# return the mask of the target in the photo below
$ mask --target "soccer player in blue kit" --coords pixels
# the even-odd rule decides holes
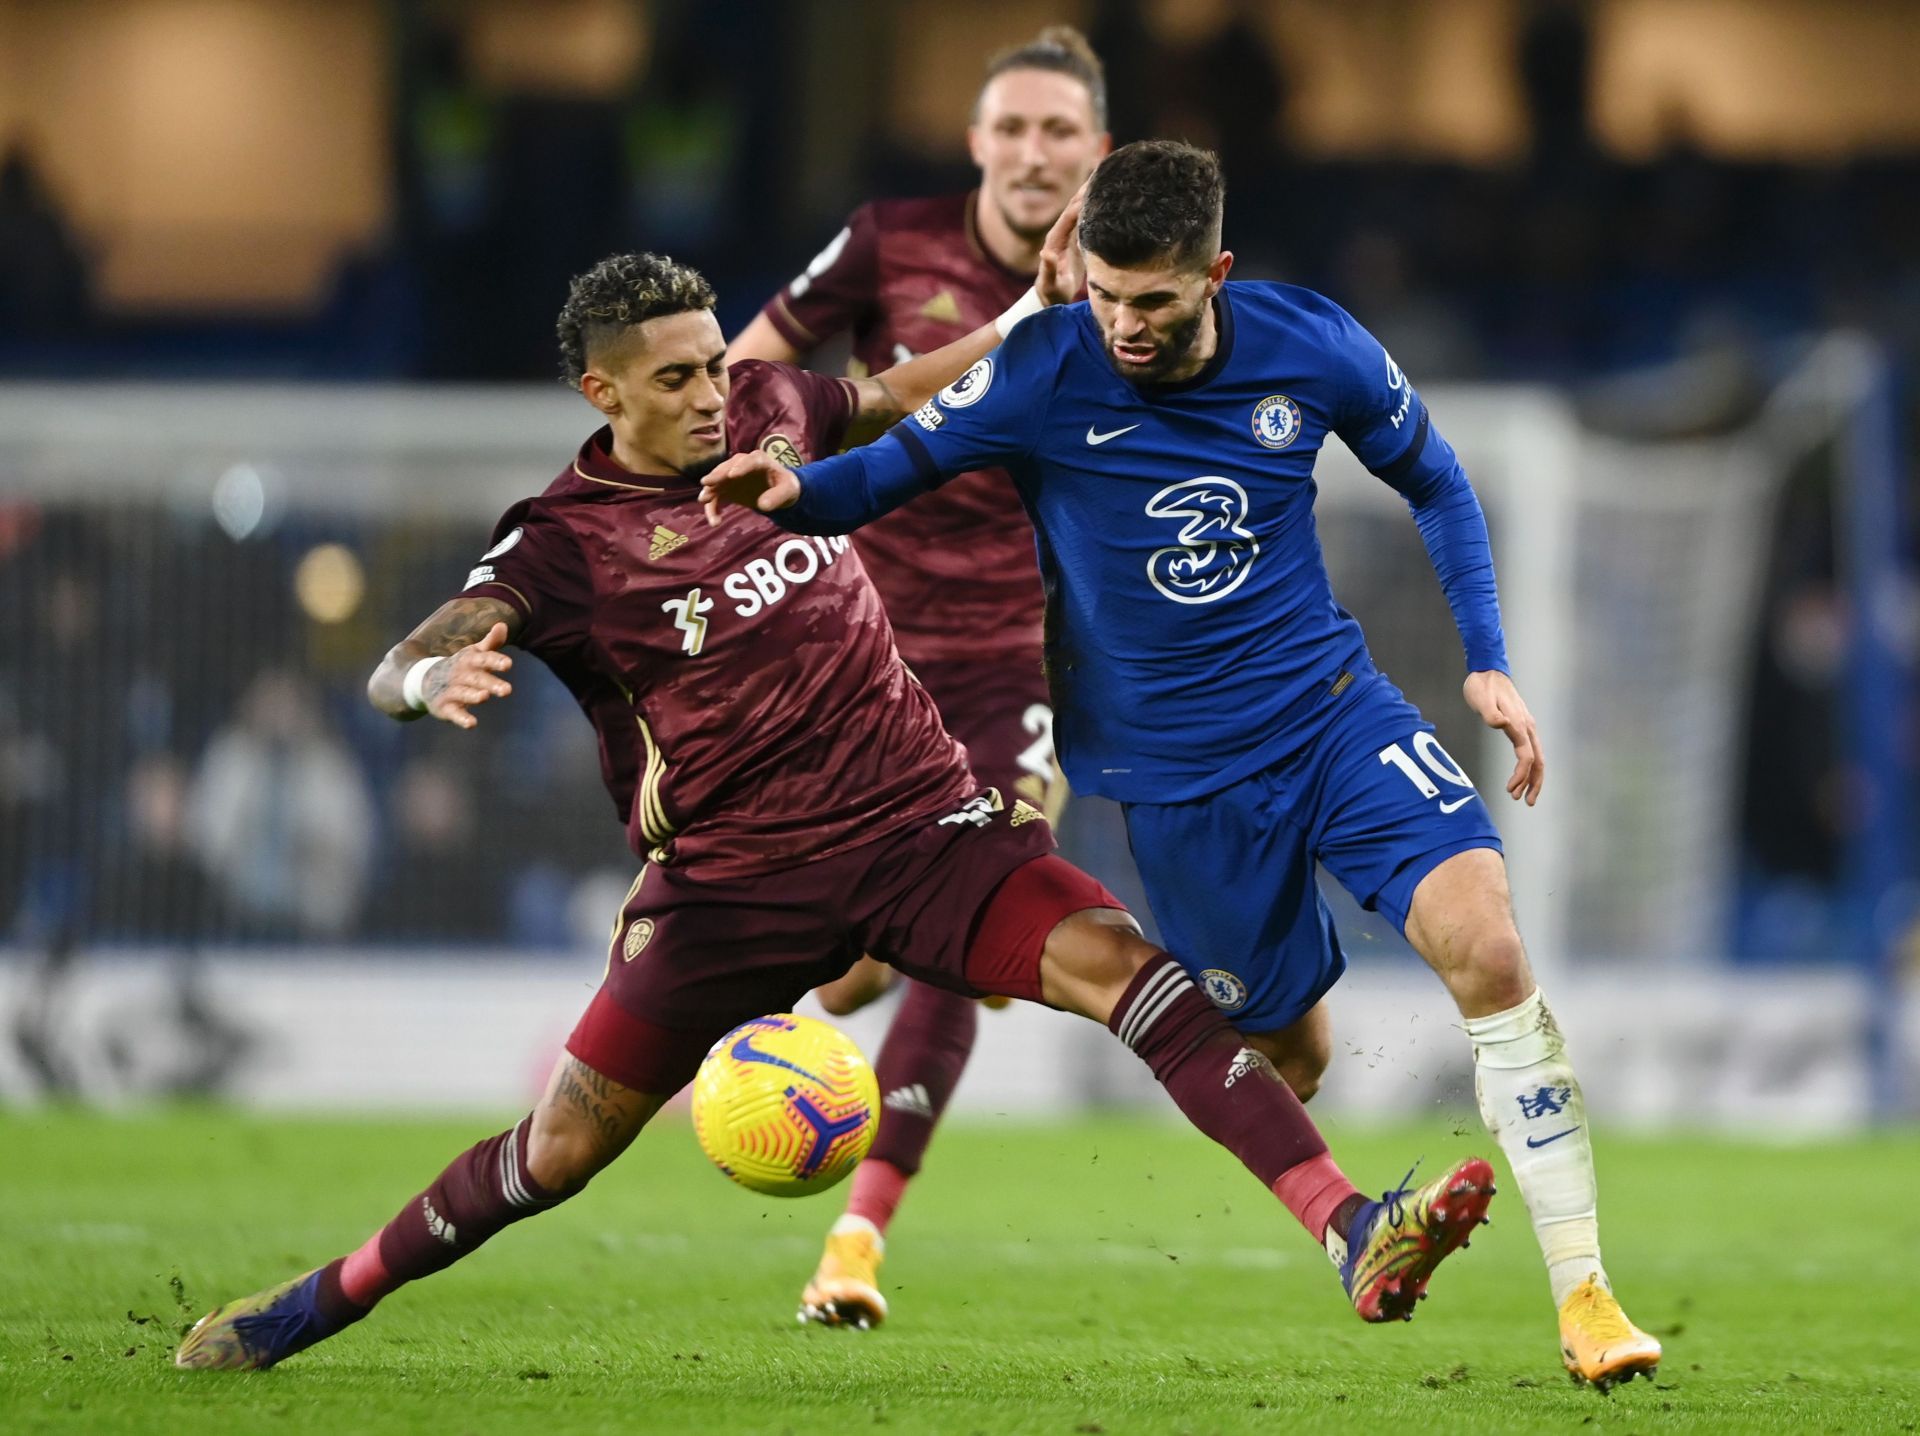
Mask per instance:
[[[1078,227],[1090,300],[1044,311],[878,443],[790,471],[762,451],[734,456],[704,481],[711,517],[727,502],[755,506],[795,533],[844,534],[966,470],[1004,466],[1033,521],[1047,596],[1047,659],[1060,761],[1075,790],[1118,799],[1155,915],[1195,980],[1305,1098],[1314,1091],[1332,1050],[1325,998],[1346,963],[1314,874],[1317,859],[1368,909],[1386,912],[1451,991],[1474,1049],[1479,1109],[1518,1178],[1546,1262],[1568,1370],[1602,1389],[1656,1369],[1661,1346],[1626,1319],[1601,1265],[1594,1166],[1583,1101],[1561,1034],[1533,979],[1511,909],[1500,838],[1472,783],[1419,713],[1372,663],[1358,623],[1335,602],[1314,528],[1312,464],[1330,432],[1407,499],[1465,644],[1467,705],[1511,740],[1517,761],[1506,792],[1533,804],[1545,778],[1539,735],[1508,670],[1485,519],[1463,468],[1399,366],[1353,318],[1321,294],[1277,283],[1226,282],[1234,256],[1220,247],[1224,188],[1215,157],[1185,144],[1148,140],[1115,151],[1090,179]]]

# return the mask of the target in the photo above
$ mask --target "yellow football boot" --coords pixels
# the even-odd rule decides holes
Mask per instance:
[[[1652,1380],[1662,1356],[1660,1341],[1633,1325],[1611,1292],[1592,1276],[1571,1292],[1558,1311],[1563,1360],[1571,1376],[1604,1392],[1639,1375]]]
[[[175,1355],[175,1366],[187,1369],[257,1370],[267,1368],[337,1332],[341,1326],[320,1312],[316,1300],[320,1272],[316,1269],[267,1289],[224,1304],[200,1319],[184,1338]]]
[[[877,1278],[885,1247],[884,1239],[871,1223],[856,1217],[843,1217],[829,1234],[819,1266],[804,1291],[797,1316],[800,1323],[815,1322],[828,1326],[866,1330],[883,1323],[888,1313],[887,1302],[878,1289]]]
[[[1357,1313],[1368,1322],[1412,1319],[1415,1303],[1425,1297],[1427,1283],[1443,1258],[1466,1245],[1474,1229],[1488,1220],[1486,1213],[1495,1191],[1492,1168],[1486,1160],[1472,1157],[1418,1190],[1406,1185],[1414,1175],[1410,1170],[1400,1186],[1361,1207],[1336,1255],[1341,1280]]]

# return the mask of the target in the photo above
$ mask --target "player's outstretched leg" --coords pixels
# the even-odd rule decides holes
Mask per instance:
[[[664,1098],[620,1086],[569,1054],[563,1055],[537,1108],[517,1125],[468,1149],[358,1250],[299,1277],[215,1308],[190,1330],[176,1354],[177,1367],[201,1369],[263,1369],[351,1326],[400,1285],[429,1275],[470,1254],[507,1225],[542,1211],[577,1193],[631,1141]]]
[[[1266,1057],[1234,1031],[1174,958],[1152,945],[1097,883],[1056,857],[1033,860],[1008,877],[983,915],[967,958],[967,979],[984,990],[1039,997],[1052,1005],[1101,1020],[1143,1060],[1194,1126],[1230,1150],[1333,1255],[1352,1238],[1364,1251],[1374,1251],[1378,1218],[1356,1227],[1368,1204],[1337,1166],[1302,1104]],[[1432,1187],[1399,1201],[1401,1215],[1385,1228],[1380,1246],[1395,1245],[1395,1254],[1382,1254],[1354,1302],[1362,1318],[1377,1321],[1400,1315],[1394,1295],[1411,1284],[1417,1297],[1441,1259],[1462,1245],[1493,1191],[1471,1162],[1449,1175],[1474,1188],[1429,1199]],[[1034,994],[1030,974],[1016,970],[1019,954],[1032,952],[1034,931],[1045,933]]]
[[[975,1040],[978,1003],[970,998],[916,981],[910,983],[879,1052],[874,1070],[882,1096],[882,1113],[874,1145],[853,1175],[847,1208],[829,1232],[819,1266],[802,1293],[799,1319],[866,1330],[885,1321],[889,1308],[878,1287],[878,1271],[884,1256],[886,1230],[912,1178],[916,1175],[935,1128],[961,1077]]]
[[[1473,1044],[1478,1104],[1488,1130],[1501,1145],[1521,1190],[1544,1257],[1559,1321],[1563,1360],[1572,1376],[1603,1389],[1641,1374],[1651,1377],[1662,1355],[1659,1342],[1632,1324],[1613,1295],[1600,1255],[1595,1167],[1581,1088],[1566,1055],[1564,1038],[1533,979],[1512,916],[1503,860],[1490,849],[1476,849],[1450,857],[1422,879],[1410,906],[1406,935],[1447,984],[1463,1015],[1463,1026]]]

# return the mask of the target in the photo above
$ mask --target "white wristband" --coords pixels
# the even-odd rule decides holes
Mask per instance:
[[[424,694],[424,684],[428,671],[438,664],[444,661],[444,657],[430,657],[417,661],[409,667],[403,681],[402,699],[412,711],[426,712],[427,704]]]
[[[1030,288],[1025,294],[994,321],[996,330],[1003,341],[1008,337],[1015,326],[1025,318],[1042,310],[1045,306],[1036,288]]]

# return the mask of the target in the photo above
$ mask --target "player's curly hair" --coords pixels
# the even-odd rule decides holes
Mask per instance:
[[[576,389],[588,365],[590,352],[617,338],[624,330],[656,317],[714,308],[714,291],[701,273],[666,256],[649,253],[632,253],[610,256],[574,278],[556,325],[560,348],[563,383]]]
[[[1083,34],[1070,25],[1052,25],[1043,29],[1036,39],[998,51],[988,61],[981,88],[1002,74],[1015,70],[1034,69],[1064,74],[1080,82],[1088,90],[1096,131],[1106,131],[1108,124],[1108,98],[1103,64]],[[975,120],[978,116],[978,101],[976,97]]]
[[[1149,140],[1124,145],[1103,160],[1093,174],[1079,222],[1079,238],[1086,251],[1115,266],[1131,268],[1169,259],[1180,265],[1209,264],[1218,252],[1226,188],[1218,159],[1212,152],[1177,141]]]

